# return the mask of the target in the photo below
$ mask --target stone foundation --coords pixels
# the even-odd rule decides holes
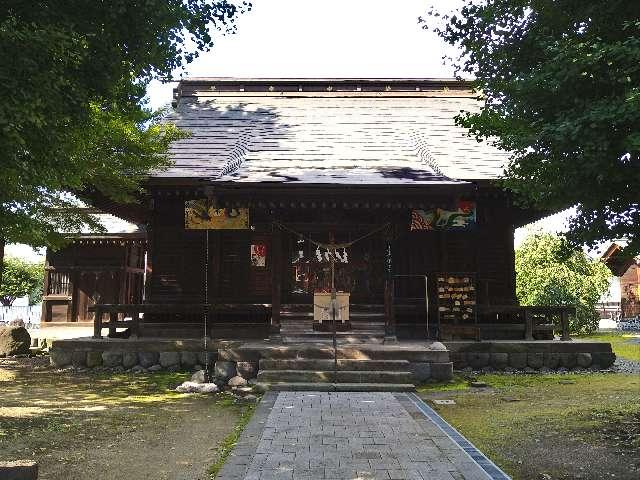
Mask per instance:
[[[561,369],[606,369],[612,366],[616,358],[609,343],[570,341],[566,342],[556,341],[544,341],[522,342],[515,341],[493,342],[444,342],[450,352],[454,369],[459,370],[470,368],[474,370],[526,370],[543,371]]]

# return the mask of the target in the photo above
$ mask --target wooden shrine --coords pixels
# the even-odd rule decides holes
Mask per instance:
[[[451,337],[465,336],[470,327],[477,338],[537,338],[548,330],[554,312],[527,314],[518,307],[515,292],[513,229],[541,217],[543,213],[519,209],[494,182],[502,173],[509,154],[473,140],[452,119],[460,110],[477,108],[477,96],[466,82],[453,80],[323,79],[183,79],[175,90],[173,114],[166,119],[192,134],[171,146],[172,166],[147,178],[145,195],[136,206],[119,205],[97,197],[95,206],[147,227],[149,273],[143,302],[129,300],[137,290],[120,289],[116,302],[103,297],[96,334],[100,336],[107,312],[113,320],[136,317],[135,335],[199,336],[207,318],[207,333],[214,338],[239,338],[287,335],[288,329],[313,319],[313,294],[329,291],[331,274],[329,256],[335,256],[335,289],[349,294],[350,324],[392,337],[416,339],[439,336],[446,330]],[[544,328],[524,321],[542,315]],[[330,251],[319,246],[330,243],[349,246]]]

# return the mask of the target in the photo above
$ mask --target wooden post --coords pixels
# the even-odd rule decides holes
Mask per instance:
[[[533,335],[533,316],[528,308],[524,308],[525,331],[524,339],[528,341],[534,340]]]
[[[109,312],[109,326],[108,324],[109,337],[113,337],[116,333],[116,323],[118,319],[118,315],[117,310],[113,310]]]
[[[272,296],[271,333],[276,334],[280,333],[281,323],[280,319],[281,307],[282,272],[282,232],[278,227],[274,227],[272,238],[272,266],[271,264],[272,276],[271,286],[272,288]]]
[[[563,308],[560,313],[561,321],[561,326],[562,332],[561,337],[561,341],[570,341],[571,339],[569,333],[569,329],[568,312],[567,310]]]
[[[93,338],[99,339],[103,337],[101,337],[102,323],[102,312],[100,308],[96,305],[95,307],[94,318],[94,333]]]

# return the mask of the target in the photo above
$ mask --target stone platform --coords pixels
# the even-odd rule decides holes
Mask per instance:
[[[365,390],[404,391],[413,389],[415,384],[452,379],[454,369],[470,367],[477,370],[487,367],[497,370],[514,369],[523,370],[589,368],[607,368],[616,360],[609,343],[571,341],[518,341],[440,342],[429,341],[359,344],[346,343],[337,345],[338,362],[334,362],[334,350],[331,342],[303,343],[298,344],[273,341],[242,341],[220,340],[205,342],[197,339],[145,338],[111,339],[76,338],[53,340],[51,350],[51,363],[57,367],[104,368],[122,371],[192,370],[207,364],[236,372],[248,380],[252,379],[276,390]]]
[[[506,340],[496,340],[494,341],[449,341],[444,343],[448,350],[455,369],[462,369],[468,367],[478,370],[486,367],[490,367],[496,370],[515,369],[547,369],[552,370],[560,368],[592,368],[605,369],[613,365],[616,357],[609,342],[599,342],[544,340],[530,341]]]

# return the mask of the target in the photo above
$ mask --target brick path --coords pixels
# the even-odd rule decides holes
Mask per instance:
[[[236,447],[228,459],[218,478],[223,480],[316,479],[359,479],[473,480],[490,478],[481,467],[435,424],[422,414],[407,394],[370,393],[268,392],[260,403],[254,417],[243,433]]]

